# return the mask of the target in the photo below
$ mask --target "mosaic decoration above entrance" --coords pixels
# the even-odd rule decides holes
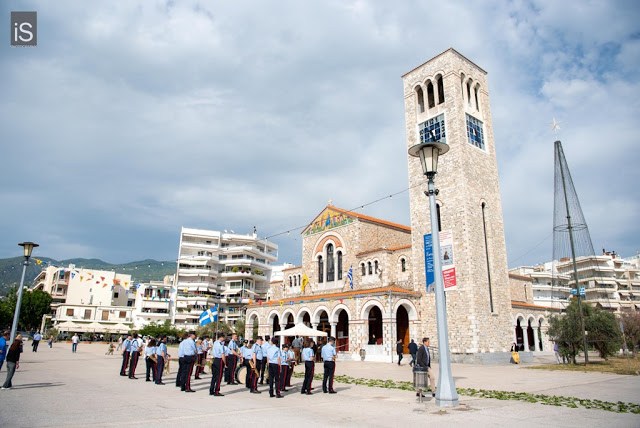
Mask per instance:
[[[326,208],[307,228],[303,235],[307,236],[328,230],[337,227],[353,223],[353,218],[330,208]]]

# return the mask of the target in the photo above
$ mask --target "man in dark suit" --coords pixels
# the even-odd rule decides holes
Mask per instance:
[[[436,382],[430,364],[429,338],[422,338],[423,346],[420,347],[417,354],[416,365],[427,369],[427,377],[428,377],[432,392],[432,396],[435,397]]]

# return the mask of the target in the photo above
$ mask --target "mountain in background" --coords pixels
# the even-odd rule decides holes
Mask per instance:
[[[58,267],[66,267],[73,263],[78,268],[84,268],[100,270],[110,270],[114,269],[117,273],[130,274],[133,282],[137,282],[162,281],[165,275],[175,274],[176,270],[176,263],[172,261],[158,261],[149,259],[121,264],[111,264],[98,259],[87,259],[79,258],[63,260],[58,261],[47,257],[32,257],[29,265],[26,270],[25,279],[25,285],[29,287],[33,285],[33,280],[49,263]],[[19,284],[22,272],[22,263],[25,257],[15,257],[13,258],[0,259],[0,296],[6,294],[12,286]],[[42,264],[37,264],[35,259],[41,260]]]

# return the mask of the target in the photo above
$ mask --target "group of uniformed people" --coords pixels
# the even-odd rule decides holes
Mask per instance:
[[[262,337],[258,336],[255,342],[245,340],[242,347],[238,348],[238,337],[234,333],[228,341],[224,333],[218,333],[215,342],[207,337],[196,340],[195,332],[191,332],[183,338],[178,348],[178,358],[179,368],[176,378],[176,386],[187,392],[195,392],[191,387],[190,382],[194,366],[196,366],[195,379],[200,379],[204,371],[206,356],[210,350],[212,358],[211,371],[212,376],[209,394],[215,396],[223,396],[220,390],[223,379],[229,386],[241,383],[236,377],[238,363],[246,367],[245,387],[252,393],[259,395],[258,384],[264,384],[265,372],[268,376],[269,392],[271,397],[282,398],[281,392],[286,392],[291,385],[291,379],[297,357],[286,342],[280,350],[278,338]],[[147,371],[146,380],[163,386],[162,375],[164,367],[170,357],[167,352],[166,336],[158,339],[150,339],[145,347],[136,333],[122,342],[122,354],[123,358],[120,376],[127,376],[127,366],[129,370],[128,377],[136,380],[135,372],[140,354],[144,350]],[[329,336],[328,343],[321,348],[321,353],[324,364],[323,393],[337,393],[333,388],[336,355],[335,338]],[[315,355],[312,340],[305,340],[300,356],[305,367],[305,374],[301,394],[312,395],[312,382],[315,369]]]

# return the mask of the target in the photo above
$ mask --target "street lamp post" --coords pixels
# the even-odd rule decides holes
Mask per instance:
[[[442,274],[436,201],[435,196],[439,193],[434,184],[434,178],[437,172],[438,157],[449,150],[449,146],[445,143],[437,141],[429,141],[412,146],[409,150],[409,156],[419,157],[424,174],[428,179],[428,190],[424,193],[429,197],[431,232],[432,236],[433,258],[435,282],[435,292],[437,331],[439,354],[439,371],[438,384],[436,392],[436,405],[442,407],[454,407],[459,405],[458,397],[451,370],[451,362],[448,338],[448,330],[443,278]]]
[[[40,246],[32,242],[24,242],[17,245],[24,247],[24,255],[25,259],[23,263],[23,268],[18,294],[11,332],[10,337],[10,344],[15,340],[19,318],[22,297],[23,291],[24,281],[26,272],[26,268],[29,264],[29,259],[31,255],[33,248]]]

